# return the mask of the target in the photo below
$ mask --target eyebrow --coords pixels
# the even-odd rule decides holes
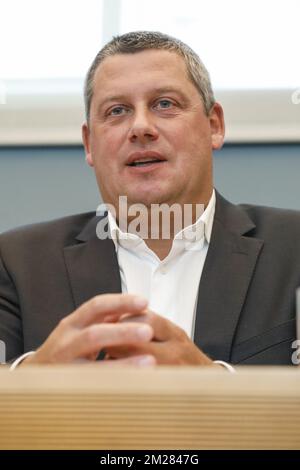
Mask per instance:
[[[172,87],[158,87],[150,90],[149,94],[157,94],[174,93],[178,95],[185,101],[186,101],[186,97],[185,96],[181,91],[176,88]],[[127,100],[126,95],[122,94],[118,94],[120,95],[113,95],[109,96],[100,102],[97,107],[98,111],[100,109],[107,103],[115,101],[118,102],[122,101]]]

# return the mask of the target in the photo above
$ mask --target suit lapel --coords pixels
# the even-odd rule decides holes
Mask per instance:
[[[230,360],[232,343],[237,324],[260,251],[264,242],[251,236],[244,236],[256,227],[244,210],[229,203],[217,193],[216,209],[212,234],[199,288],[198,297],[194,341],[204,352],[214,359]],[[118,262],[113,241],[109,238],[100,241],[96,235],[96,226],[100,217],[94,217],[84,228],[72,245],[64,248],[64,255],[75,308],[96,295],[107,293],[121,292],[121,282]]]
[[[194,341],[204,352],[214,359],[230,360],[232,343],[237,324],[260,251],[263,245],[263,241],[252,237],[247,237],[243,235],[256,227],[243,209],[229,203],[217,194],[216,210],[210,243],[199,287]]]
[[[72,293],[73,294],[74,302],[76,308],[84,302],[97,295],[105,293],[114,293],[121,292],[121,282],[117,258],[113,241],[109,238],[102,240],[98,239],[96,235],[96,227],[99,217],[94,217],[77,237],[78,243],[64,248],[64,255]]]

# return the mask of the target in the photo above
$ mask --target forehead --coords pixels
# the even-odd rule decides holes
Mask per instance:
[[[120,91],[120,88],[125,89],[135,87],[137,88],[151,84],[162,87],[166,86],[191,87],[197,92],[196,88],[188,76],[186,65],[182,57],[176,53],[164,50],[147,50],[141,52],[126,54],[117,54],[106,58],[97,68],[94,78],[94,95]]]

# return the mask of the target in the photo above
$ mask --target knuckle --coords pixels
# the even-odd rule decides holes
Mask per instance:
[[[93,297],[90,301],[90,307],[94,310],[95,310],[100,307],[98,306],[101,305],[101,296],[99,295],[100,296]]]
[[[179,327],[177,327],[171,329],[172,337],[173,335],[174,339],[181,343],[184,343],[189,339],[185,331]]]
[[[66,330],[68,328],[68,324],[69,322],[68,317],[66,317],[62,318],[59,322],[58,327],[63,330]]]
[[[154,325],[156,319],[156,315],[154,313],[150,312],[150,313],[143,314],[142,316],[145,322],[146,322],[151,325]]]
[[[135,340],[137,338],[136,325],[128,323],[126,324],[120,324],[119,331],[120,337],[121,335],[124,340],[124,342],[129,341]]]
[[[87,328],[86,328],[83,334],[84,338],[83,337],[84,341],[85,341],[90,344],[94,344],[97,340],[98,338],[97,331],[94,325]]]

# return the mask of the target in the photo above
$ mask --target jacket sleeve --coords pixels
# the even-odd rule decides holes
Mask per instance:
[[[19,301],[17,291],[12,279],[6,268],[1,255],[0,256],[0,342],[0,355],[1,353],[0,363],[11,362],[17,357],[24,353],[21,313],[19,306]]]

